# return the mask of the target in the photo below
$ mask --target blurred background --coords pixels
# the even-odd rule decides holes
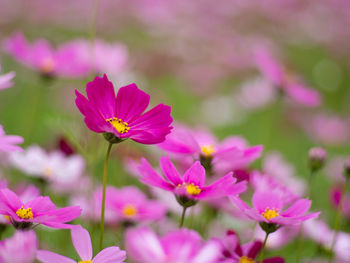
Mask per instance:
[[[86,162],[86,173],[100,180],[106,146],[100,135],[94,134],[85,127],[82,117],[75,105],[75,88],[84,93],[86,84],[98,74],[106,73],[117,88],[134,82],[142,89],[151,95],[151,104],[164,103],[172,107],[172,116],[176,122],[211,130],[220,140],[230,135],[241,135],[252,145],[263,144],[265,155],[253,164],[253,168],[261,168],[265,156],[273,152],[280,154],[286,162],[290,163],[296,177],[308,179],[308,150],[314,146],[323,146],[328,152],[326,168],[313,181],[312,210],[322,210],[322,218],[333,226],[335,209],[329,199],[329,191],[339,172],[339,160],[349,155],[350,117],[350,69],[350,2],[346,0],[322,0],[318,1],[292,0],[281,1],[277,0],[170,1],[158,0],[73,0],[50,1],[46,0],[0,0],[0,10],[1,74],[15,71],[14,87],[0,91],[0,122],[7,134],[16,134],[24,137],[24,148],[36,144],[50,151],[58,149],[63,140],[77,153],[83,156]],[[21,34],[29,44],[44,38],[54,51],[71,43],[86,43],[78,47],[80,51],[98,44],[104,47],[103,52],[91,51],[94,69],[73,76],[45,71],[43,67],[36,67],[15,55],[13,39]],[[125,159],[146,156],[157,164],[160,153],[128,141],[113,153],[108,184],[116,186],[135,184],[141,186],[123,167]],[[305,102],[290,95],[289,90],[277,86],[270,74],[268,58],[280,65],[285,82],[301,84],[317,101]],[[57,231],[47,236],[47,230],[39,230],[39,238],[59,253],[65,251],[74,254],[71,244],[65,241],[70,234],[63,231]],[[266,254],[285,256],[287,262],[294,262],[295,243],[292,242]],[[4,172],[11,183],[29,179],[14,168]],[[304,254],[311,256],[317,248],[317,244],[306,240]],[[50,194],[54,201],[63,205],[67,202],[66,196]],[[112,243],[123,238],[111,231],[107,237]],[[91,227],[93,242],[97,242],[98,230]],[[350,221],[344,220],[342,230],[350,230]]]

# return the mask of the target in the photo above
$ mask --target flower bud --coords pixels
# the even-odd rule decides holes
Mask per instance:
[[[350,157],[348,157],[345,162],[344,169],[344,176],[350,178]]]
[[[309,167],[313,173],[321,169],[324,165],[327,154],[326,150],[320,147],[313,147],[315,148],[311,148],[309,152]]]

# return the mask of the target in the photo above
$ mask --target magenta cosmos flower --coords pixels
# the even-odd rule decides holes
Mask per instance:
[[[202,130],[192,130],[184,126],[177,125],[172,132],[163,143],[159,144],[159,147],[168,152],[173,154],[177,157],[187,157],[187,159],[180,159],[180,161],[186,162],[191,164],[193,162],[193,158],[200,161],[208,171],[213,170],[216,172],[225,172],[237,169],[244,168],[256,159],[260,157],[263,149],[263,145],[249,147],[245,139],[238,136],[231,136],[220,142],[215,137],[213,134]]]
[[[125,251],[120,250],[120,248],[115,246],[109,247],[104,249],[100,252],[93,258],[93,252],[90,235],[88,231],[79,225],[72,228],[71,231],[71,236],[73,244],[81,260],[77,262],[88,263],[120,263],[125,261],[126,255]],[[53,252],[42,250],[37,251],[37,258],[40,262],[47,263],[76,263],[76,261],[64,256],[57,254]]]
[[[156,144],[164,141],[166,135],[170,133],[171,129],[172,118],[170,115],[171,108],[163,104],[158,105],[145,113],[143,113],[149,105],[150,96],[138,88],[134,83],[120,88],[116,98],[113,85],[108,79],[106,75],[102,77],[97,77],[91,82],[87,84],[87,99],[80,93],[76,89],[76,104],[80,111],[85,116],[84,120],[89,129],[95,132],[105,134],[106,139],[116,139],[116,142],[129,138],[137,142],[145,144]]]
[[[165,215],[167,210],[165,205],[157,201],[147,199],[144,193],[137,188],[133,186],[129,186],[118,189],[113,187],[108,187],[106,193],[106,207],[107,213],[109,212],[114,215],[114,221],[126,221],[139,222],[154,221],[162,219]]]
[[[281,90],[287,94],[289,98],[296,102],[305,106],[313,107],[321,105],[321,95],[317,91],[313,89],[308,87],[297,78],[292,76],[288,74],[283,65],[273,57],[267,49],[263,47],[258,47],[255,52],[255,59],[257,66],[262,73],[273,85]]]
[[[0,125],[0,152],[5,152],[22,151],[23,149],[19,146],[16,144],[20,144],[24,141],[22,137],[14,135],[6,135],[2,125]]]
[[[163,237],[159,237],[151,230],[147,228],[140,228],[136,229],[131,229],[126,232],[126,247],[128,254],[133,261],[139,263],[188,263],[217,263],[220,256],[220,244],[216,241],[210,241],[204,242],[198,233],[192,230],[183,229],[172,232]]]
[[[17,229],[24,229],[32,227],[35,224],[42,224],[49,227],[56,228],[71,228],[72,226],[64,223],[71,221],[81,215],[81,209],[77,206],[58,209],[56,207],[51,201],[49,197],[39,196],[30,201],[23,203],[15,193],[8,189],[0,189],[0,214],[7,216],[9,216],[12,223]]]
[[[241,245],[234,231],[228,230],[225,237],[220,240],[222,247],[222,257],[220,262],[225,263],[252,263],[256,262],[255,259],[259,253],[262,248],[263,244],[261,241],[257,241],[250,242],[244,245]],[[262,263],[285,263],[284,259],[280,257],[276,257],[272,258],[264,259]]]
[[[180,175],[168,157],[161,157],[160,162],[161,169],[165,177],[165,178],[157,173],[151,166],[146,159],[143,158],[139,167],[139,171],[141,174],[141,181],[146,184],[167,190],[173,192],[176,196],[179,202],[183,205],[182,200],[184,196],[186,200],[199,200],[217,198],[229,195],[236,195],[246,190],[246,182],[242,182],[235,184],[236,180],[233,176],[231,172],[208,186],[205,186],[205,170],[199,161],[195,162],[184,174],[183,176]]]
[[[238,197],[232,196],[230,198],[233,203],[249,218],[255,220],[259,222],[271,224],[282,225],[296,225],[301,223],[306,220],[317,217],[320,212],[317,212],[309,214],[304,215],[309,209],[311,205],[311,201],[307,199],[300,199],[296,201],[287,209],[283,211],[283,201],[280,195],[272,191],[260,192],[256,191],[253,195],[252,200],[253,208],[251,208],[240,199]]]
[[[68,45],[63,45],[57,49],[53,48],[47,40],[43,39],[38,39],[33,43],[29,43],[21,32],[16,32],[5,41],[4,46],[5,51],[14,57],[17,61],[39,72],[44,75],[51,76],[74,77],[80,77],[88,74],[91,66],[81,59],[79,53],[79,49],[76,47]]]
[[[16,231],[12,237],[5,239],[0,242],[0,263],[32,263],[35,261],[38,244],[36,236],[34,231]]]

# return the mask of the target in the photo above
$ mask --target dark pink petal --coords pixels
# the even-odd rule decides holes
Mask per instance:
[[[183,182],[183,181],[180,175],[170,160],[169,157],[161,157],[160,161],[160,165],[163,172],[163,173],[167,179],[175,185],[182,184]]]
[[[171,127],[168,127],[163,129],[147,130],[139,130],[131,131],[125,134],[123,134],[119,137],[125,137],[130,138],[135,141],[139,143],[146,144],[157,144],[161,141],[164,140],[165,136],[170,133]]]
[[[253,207],[260,213],[264,212],[266,208],[274,209],[278,209],[280,211],[282,207],[282,202],[281,198],[278,194],[271,191],[269,192],[255,192],[252,199]]]
[[[211,184],[211,185],[204,187],[201,188],[202,190],[200,194],[196,197],[200,198],[206,198],[204,199],[211,198],[216,198],[228,195],[230,193],[231,195],[230,188],[235,185],[234,184],[237,178],[233,178],[232,173],[228,173],[228,174]]]
[[[200,187],[204,185],[205,181],[205,170],[203,166],[201,165],[199,161],[196,161],[185,173],[183,177],[184,182],[187,183],[192,183],[195,185]]]
[[[291,98],[295,101],[305,106],[311,107],[315,107],[320,105],[322,100],[319,92],[304,85],[299,83],[296,83],[292,82],[294,83],[289,83],[286,87],[286,91]]]
[[[79,225],[80,226],[76,226],[71,229],[71,235],[73,244],[82,261],[87,261],[92,259],[93,255],[91,240],[90,236],[88,231]]]
[[[255,259],[261,249],[263,245],[264,244],[260,241],[255,241],[251,246],[247,254],[247,257],[253,259]]]
[[[102,116],[86,98],[80,93],[76,90],[75,93],[77,97],[76,98],[75,102],[77,106],[81,113],[85,116],[84,120],[89,129],[96,132],[100,133],[110,131],[108,132],[115,130],[106,121]]]
[[[161,188],[165,190],[171,191],[173,190],[175,186],[164,180],[164,178],[157,173],[151,166],[146,159],[142,158],[141,163],[141,164],[138,168],[139,171],[141,175],[141,181],[145,183],[146,184]]]
[[[56,208],[56,207],[52,202],[49,197],[46,197],[40,196],[28,202],[23,206],[26,208],[31,208],[34,214],[34,216],[39,216],[43,214],[45,214],[49,211],[55,210]]]
[[[125,122],[131,123],[141,115],[145,111],[149,104],[150,96],[146,93],[138,88],[136,84],[131,84],[120,88],[117,94],[116,103],[116,111],[117,117],[122,119]]]
[[[77,262],[73,260],[64,256],[48,251],[42,250],[38,250],[37,253],[37,258],[40,262],[45,263],[75,263]]]
[[[0,190],[0,213],[5,214],[11,216],[15,216],[16,211],[20,208],[23,204],[16,194],[10,190],[6,188]]]
[[[114,246],[113,247],[109,247],[104,249],[96,255],[94,259],[93,258],[92,263],[119,263],[124,262],[124,261],[126,258],[126,252],[119,249],[121,248]]]
[[[299,199],[291,206],[281,214],[282,216],[287,217],[293,217],[300,216],[307,212],[310,209],[311,205],[311,201],[307,199]]]
[[[270,258],[263,260],[263,263],[285,263],[285,260],[283,258],[279,257],[273,257],[275,258]]]
[[[149,138],[146,140],[138,137],[137,134],[129,137],[136,141],[147,144],[161,143],[165,140],[165,136],[170,133],[171,129],[170,125],[173,120],[170,115],[171,109],[170,107],[162,104],[160,104],[155,107],[149,111],[142,115],[133,122],[129,123],[131,130],[135,131],[146,132],[149,134]],[[153,142],[147,142],[148,139]]]
[[[88,98],[93,107],[98,110],[103,118],[106,119],[116,117],[116,113],[115,96],[114,88],[112,82],[110,82],[105,73],[103,78],[97,76],[92,82],[87,83],[87,87],[86,89]]]

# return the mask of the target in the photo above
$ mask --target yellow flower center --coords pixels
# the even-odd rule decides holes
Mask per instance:
[[[86,260],[82,261],[78,261],[78,263],[92,263],[92,261],[90,260]]]
[[[185,184],[184,182],[185,187],[186,185],[186,190],[189,195],[197,195],[201,193],[201,189],[197,186],[192,183],[190,184]]]
[[[9,223],[11,220],[10,216],[6,215],[4,215],[5,218]]]
[[[201,145],[201,150],[202,154],[206,157],[210,157],[212,154],[216,152],[216,151],[213,145],[203,145],[202,147]]]
[[[41,64],[40,69],[42,73],[47,74],[48,74],[54,71],[55,65],[55,63],[53,59],[49,57],[45,59],[44,59]]]
[[[265,219],[269,220],[278,216],[279,216],[278,209],[272,208],[274,209],[270,209],[269,207],[267,207],[264,212],[260,213],[264,216]]]
[[[254,260],[249,258],[245,256],[242,256],[239,261],[239,263],[255,263],[255,261]]]
[[[114,128],[120,133],[122,134],[127,133],[130,129],[127,122],[124,122],[120,119],[113,117],[114,118],[106,119],[107,122],[111,123]]]
[[[48,178],[52,176],[53,172],[53,171],[51,167],[45,167],[43,171],[43,175]]]
[[[127,204],[127,205],[123,207],[122,211],[125,216],[130,217],[131,217],[137,214],[138,211],[137,210],[135,206],[130,204]]]
[[[16,212],[17,216],[23,219],[33,219],[33,214],[31,208],[26,208],[26,209],[22,207],[17,210]]]

